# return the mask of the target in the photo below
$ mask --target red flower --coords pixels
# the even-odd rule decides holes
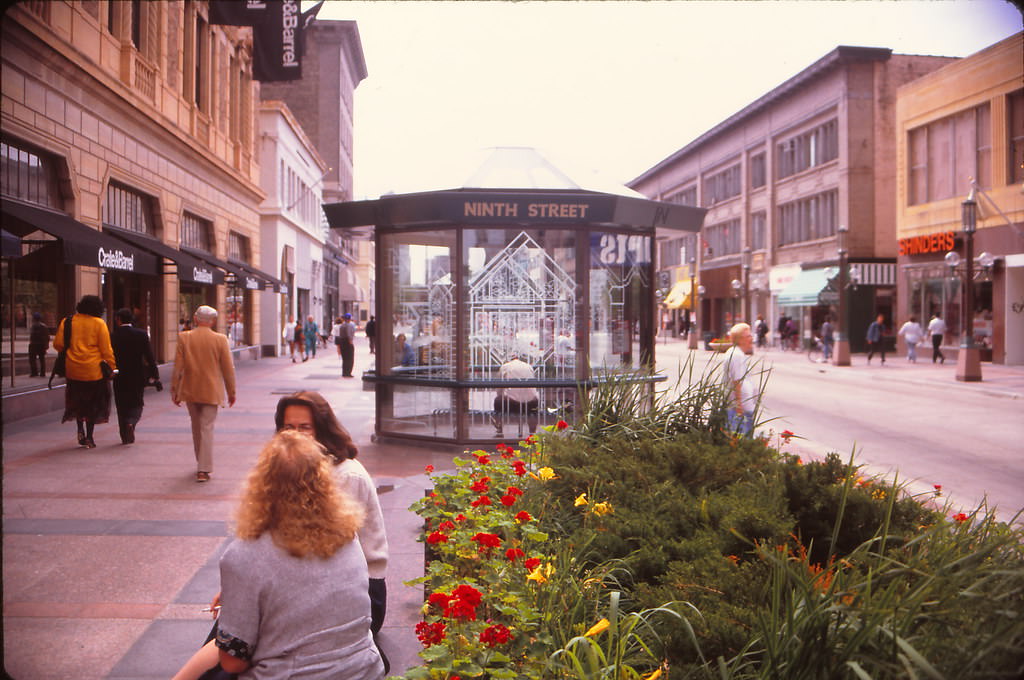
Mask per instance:
[[[532,516],[526,511],[521,511],[515,515],[515,519],[517,522],[522,523],[528,522],[532,520]]]
[[[525,560],[524,565],[527,570],[531,571],[535,569],[539,566],[541,562],[540,558],[533,557]]]
[[[501,624],[495,624],[485,629],[480,633],[479,638],[480,642],[490,647],[494,647],[500,644],[505,644],[509,642],[512,636],[508,628]]]
[[[527,471],[525,461],[518,460],[512,463],[513,470],[516,475],[521,476],[525,475]]]
[[[462,514],[461,513],[456,516],[455,520],[458,522],[464,522],[467,518]]]
[[[516,559],[524,557],[525,553],[521,549],[517,548],[509,548],[505,554],[507,559],[514,562]]]
[[[537,439],[535,435],[531,435],[525,440],[527,444],[535,444],[537,443]]]
[[[460,585],[453,590],[447,605],[444,611],[444,615],[453,618],[474,621],[476,620],[476,609],[482,601],[482,597],[479,591],[468,585]]]
[[[479,464],[484,465],[489,464],[490,460],[488,456],[484,454],[476,454],[477,460]]]
[[[781,438],[788,444],[790,440],[795,434],[791,431],[785,430],[780,433]]]
[[[418,638],[425,648],[435,644],[440,644],[446,636],[445,624],[439,621],[434,623],[420,622],[416,625],[415,630]]]
[[[508,495],[517,496],[522,496],[524,492],[519,488],[512,486],[508,486],[506,492]]]
[[[484,552],[491,548],[501,548],[501,538],[495,534],[483,533],[478,533],[469,540],[479,543],[479,552]]]
[[[958,523],[963,523],[968,520],[968,516],[963,513],[958,513],[953,515],[952,519]]]
[[[562,420],[560,420],[555,424],[555,428],[558,430],[563,430],[569,427],[569,425],[566,421]]]
[[[485,506],[489,506],[492,504],[490,499],[487,495],[482,495],[470,504],[473,507]]]
[[[446,520],[439,525],[438,529],[441,531],[446,531],[454,530],[456,527],[454,523],[448,520]]]
[[[437,495],[434,491],[430,491],[427,495],[432,498],[436,497]]]
[[[428,475],[434,472],[434,466],[429,464],[425,466],[425,471]]]
[[[470,490],[476,493],[486,493],[489,489],[489,485],[490,477],[484,477],[479,480],[470,486]]]
[[[516,497],[512,495],[503,495],[500,500],[506,506],[511,506],[516,502]]]
[[[427,543],[431,544],[444,543],[448,541],[449,537],[439,531],[435,531],[429,535],[427,539]]]
[[[428,599],[428,603],[443,609],[447,607],[450,600],[450,596],[442,592],[435,592],[430,595]]]

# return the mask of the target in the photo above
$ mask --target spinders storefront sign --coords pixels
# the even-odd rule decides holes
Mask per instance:
[[[898,241],[899,248],[898,255],[902,256],[946,252],[953,250],[955,246],[955,231],[939,232],[927,235],[904,238]]]

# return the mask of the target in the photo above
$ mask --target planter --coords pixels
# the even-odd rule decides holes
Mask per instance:
[[[709,342],[708,344],[712,351],[723,353],[733,346],[731,342]]]

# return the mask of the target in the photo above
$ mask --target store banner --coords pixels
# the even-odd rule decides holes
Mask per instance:
[[[316,17],[322,2],[303,13],[298,0],[212,0],[210,7],[210,23],[253,27],[253,77],[260,82],[290,81],[302,78],[301,58],[304,48],[303,32]]]

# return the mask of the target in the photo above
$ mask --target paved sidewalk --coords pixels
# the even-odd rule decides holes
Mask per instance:
[[[300,389],[317,389],[328,398],[360,448],[360,459],[377,481],[392,552],[388,571],[389,613],[381,636],[395,675],[418,663],[419,645],[413,631],[422,601],[422,589],[403,586],[402,581],[423,575],[423,545],[417,542],[418,518],[406,509],[427,487],[424,465],[450,470],[452,454],[436,450],[380,445],[370,441],[374,414],[373,392],[362,392],[362,380],[340,378],[340,361],[332,345],[310,362],[293,364],[287,357],[237,363],[239,394],[235,407],[221,410],[215,428],[215,468],[210,482],[197,485],[187,411],[172,405],[168,392],[146,391],[147,406],[133,445],[120,445],[115,422],[96,428],[96,450],[78,448],[73,423],[59,424],[60,412],[51,412],[3,426],[3,547],[4,665],[15,680],[138,680],[170,677],[201,643],[212,622],[201,610],[219,589],[217,561],[229,538],[228,522],[236,504],[240,487],[260,448],[273,431],[273,411],[279,396]],[[372,359],[363,344],[357,348],[357,373],[369,367]]]

